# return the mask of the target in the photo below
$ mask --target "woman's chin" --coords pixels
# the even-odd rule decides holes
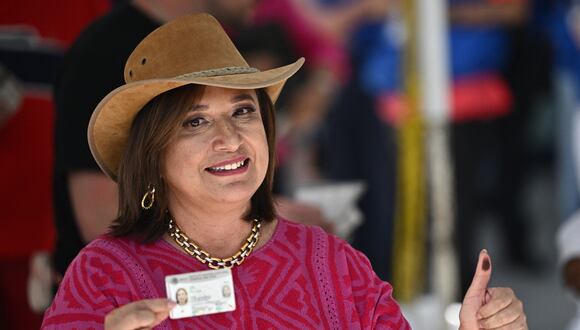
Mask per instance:
[[[214,199],[217,205],[221,205],[221,206],[241,204],[249,203],[252,197],[255,193],[257,189],[243,189],[240,187],[235,187],[237,188],[225,190],[220,193],[214,195]]]

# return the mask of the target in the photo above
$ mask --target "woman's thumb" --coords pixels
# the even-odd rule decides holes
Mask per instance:
[[[468,299],[477,298],[481,298],[481,305],[485,304],[485,298],[486,292],[491,276],[492,272],[491,259],[489,255],[485,249],[480,252],[477,267],[471,284],[467,291],[464,299],[464,303],[466,303]]]

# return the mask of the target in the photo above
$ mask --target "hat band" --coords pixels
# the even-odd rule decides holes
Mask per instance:
[[[221,76],[228,75],[239,74],[252,73],[259,72],[259,70],[255,68],[249,67],[225,67],[223,68],[213,69],[201,71],[194,72],[177,76],[176,79],[184,79],[184,80],[201,77]]]

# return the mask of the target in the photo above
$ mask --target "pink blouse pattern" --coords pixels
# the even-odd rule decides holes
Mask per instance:
[[[375,275],[367,258],[345,242],[317,227],[310,227],[286,221],[281,219],[271,240],[248,257],[243,264],[232,269],[237,309],[231,312],[174,320],[166,319],[155,329],[410,329],[391,293],[391,285],[382,281]],[[103,236],[90,244],[80,252],[69,268],[54,300],[44,316],[43,329],[102,329],[105,315],[113,309],[128,303],[142,299],[166,297],[164,277],[168,275],[207,270],[206,266],[162,240],[146,245],[131,240]]]

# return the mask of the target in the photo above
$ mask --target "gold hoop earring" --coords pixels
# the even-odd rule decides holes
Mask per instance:
[[[150,209],[153,205],[155,200],[155,189],[153,185],[149,184],[148,188],[141,201],[141,205],[142,209],[146,210]]]

